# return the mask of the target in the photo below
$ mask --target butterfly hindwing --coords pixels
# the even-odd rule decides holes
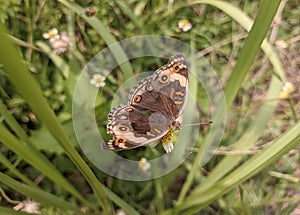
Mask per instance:
[[[113,140],[103,142],[102,147],[105,149],[114,149],[118,150],[135,148],[141,146],[145,145],[159,139],[163,136],[168,132],[168,128],[166,119],[162,114],[156,113],[147,114],[139,110],[123,104],[116,107],[110,112],[109,117],[109,121],[107,127],[107,133],[113,135]]]

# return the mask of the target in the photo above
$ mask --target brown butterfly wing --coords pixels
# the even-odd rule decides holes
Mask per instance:
[[[102,143],[102,149],[110,149],[119,150],[130,149],[145,145],[159,139],[167,133],[168,129],[167,122],[163,115],[159,113],[145,113],[139,110],[127,105],[119,105],[112,110],[109,115],[109,122],[107,126],[107,133],[113,135],[113,139]]]
[[[159,112],[163,114],[171,120],[177,119],[182,112],[187,99],[188,87],[189,81],[188,68],[185,59],[182,54],[178,54],[172,57],[171,57],[167,65],[163,66],[154,72],[155,73],[151,76],[142,80],[137,87],[133,88],[130,93],[129,100],[129,104],[138,109],[143,110],[147,110],[151,112]]]
[[[121,150],[134,148],[148,144],[160,139],[171,129],[181,128],[175,124],[181,124],[181,114],[186,103],[189,80],[188,69],[185,59],[182,54],[176,54],[175,56],[171,57],[167,65],[163,66],[154,72],[154,74],[144,79],[134,88],[130,92],[128,105],[120,105],[114,108],[113,109],[108,116],[109,120],[107,127],[107,133],[113,135],[113,139],[102,143],[102,147],[105,149]]]

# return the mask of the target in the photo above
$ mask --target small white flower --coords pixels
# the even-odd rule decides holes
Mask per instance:
[[[141,159],[138,163],[139,168],[145,172],[151,168],[151,164],[148,162],[146,158],[141,158]]]
[[[52,48],[57,54],[61,54],[67,51],[71,43],[71,42],[70,38],[66,32],[62,32],[60,36],[59,34],[57,38],[50,38],[49,41]]]
[[[282,89],[282,90],[286,91],[290,93],[294,91],[295,90],[295,86],[290,82],[286,82]]]
[[[94,74],[92,77],[92,79],[90,79],[90,83],[96,87],[97,88],[106,86],[105,85],[105,77],[100,74]]]
[[[58,30],[55,28],[52,29],[45,33],[42,34],[44,35],[42,35],[44,39],[54,39],[52,38],[56,39],[54,38],[58,39],[59,37]]]
[[[23,208],[20,210],[28,213],[40,214],[38,206],[39,206],[38,203],[32,200],[27,200],[23,202],[24,204]]]
[[[117,210],[116,215],[126,215],[126,214],[122,209],[118,209],[120,210]]]
[[[189,31],[192,27],[192,25],[189,20],[185,19],[181,20],[178,22],[178,26],[181,30],[182,29],[183,32],[185,32]]]
[[[290,82],[286,82],[282,88],[282,90],[279,96],[279,98],[283,99],[288,98],[291,93],[295,91],[295,86]]]
[[[172,142],[167,142],[169,143],[162,143],[164,150],[168,153],[170,153],[174,148],[174,146]]]

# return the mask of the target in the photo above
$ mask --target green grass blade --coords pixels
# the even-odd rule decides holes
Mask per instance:
[[[105,192],[108,197],[112,200],[121,208],[125,211],[127,212],[127,214],[134,215],[138,215],[141,214],[137,212],[134,208],[124,201],[121,197],[114,193],[109,189],[105,187],[104,188]]]
[[[264,39],[265,38],[280,3],[280,0],[264,0],[262,3],[254,23],[245,42],[245,44],[240,53],[237,60],[236,64],[233,69],[232,73],[226,85],[225,89],[225,93],[226,101],[228,106],[227,107],[231,106],[231,105],[239,90],[245,77],[254,61],[257,54]]]
[[[7,52],[4,54],[0,54],[0,63],[3,64],[5,71],[11,81],[16,87],[20,93],[25,99],[39,118],[45,125],[48,129],[50,133],[54,136],[65,152],[83,175],[91,186],[96,196],[99,203],[103,208],[105,213],[110,214],[111,210],[110,203],[106,196],[111,197],[114,202],[119,205],[126,205],[126,208],[136,212],[134,208],[129,205],[123,200],[119,198],[112,198],[116,196],[110,191],[110,195],[106,194],[107,192],[104,191],[105,187],[98,181],[94,174],[75,149],[73,148],[71,143],[51,109],[50,108],[43,96],[40,88],[37,83],[29,73],[25,67],[21,62],[16,50],[12,47],[9,40],[1,29],[2,25],[0,25],[0,39],[3,43],[2,49]]]
[[[0,140],[6,147],[10,149],[17,154],[28,163],[33,166],[41,172],[63,188],[67,190],[87,205],[90,205],[78,191],[69,183],[67,179],[63,177],[53,165],[38,151],[35,148],[28,144],[25,145],[12,135],[4,126],[0,124]]]
[[[25,66],[21,61],[19,56],[17,52],[14,48],[4,32],[4,28],[2,24],[0,24],[0,39],[2,42],[2,50],[6,50],[0,54],[0,63],[4,66],[4,71],[20,93],[24,98],[39,118],[46,126],[50,132],[57,140],[70,158],[87,180],[91,185],[97,197],[99,203],[104,209],[108,214],[110,210],[110,205],[105,195],[104,196],[103,186],[97,179],[91,170],[81,157],[77,151],[73,147],[53,112],[47,103],[38,84],[34,79],[28,72]]]
[[[277,104],[277,101],[271,101],[273,102],[268,102],[262,106],[257,115],[256,119],[244,133],[242,137],[237,141],[233,145],[233,149],[241,149],[249,147],[254,144],[265,130],[267,122],[271,119],[274,110]],[[193,192],[198,192],[202,189],[204,189],[209,186],[213,184],[233,169],[236,165],[236,164],[242,160],[244,156],[227,156],[220,161],[217,166],[215,166],[208,176],[204,178],[197,188],[195,188]],[[270,87],[268,91],[267,98],[273,98],[279,95],[281,83],[276,76],[273,76],[271,82]]]
[[[141,24],[140,19],[136,16],[135,15],[131,9],[127,6],[125,2],[118,0],[113,2],[115,2],[116,6],[117,5],[124,15],[128,17],[135,25],[136,27],[141,28],[142,28],[143,25]]]
[[[264,131],[268,122],[272,116],[277,103],[275,99],[274,101],[264,103],[255,118],[256,118],[249,127],[244,133],[242,137],[234,144],[235,148],[245,148],[253,145]],[[274,68],[276,75],[273,75],[265,100],[277,98],[280,92],[281,86],[281,82],[278,78],[278,76],[282,79],[284,79],[284,75],[281,63],[275,51],[269,43],[265,40],[262,45],[262,48],[272,64]],[[199,190],[208,186],[212,184],[223,176],[227,174],[244,156],[238,156],[236,157],[225,157],[202,182],[200,186],[194,190],[199,192]],[[251,28],[253,22],[240,10],[233,6],[230,7],[230,4],[224,2],[219,5],[215,5],[224,11],[237,20],[246,30]],[[236,90],[235,85],[239,85],[238,82],[232,81],[226,85],[227,94],[237,94]],[[268,10],[274,8],[272,14],[275,14],[276,9],[274,7],[268,8],[268,3],[263,7],[261,9],[260,13],[266,14]],[[261,31],[260,26],[254,24],[252,31]],[[248,44],[248,49],[252,48],[251,44],[258,42],[253,38]],[[261,23],[263,22],[257,18],[263,19],[266,17],[264,16],[257,16],[256,23]],[[239,60],[248,61],[248,57]],[[240,77],[235,81],[241,81]],[[229,107],[229,103],[227,101],[227,107]],[[257,26],[259,27],[257,29],[253,28]],[[263,37],[259,38],[263,40]],[[231,100],[233,98],[228,98]],[[268,18],[271,19],[271,16]],[[268,29],[268,26],[265,28]]]
[[[76,207],[68,202],[60,198],[41,189],[34,186],[26,185],[17,181],[14,179],[2,173],[0,173],[0,181],[8,186],[9,186],[19,192],[28,197],[30,197],[43,204],[55,207],[66,210],[77,211]]]
[[[0,100],[0,112],[1,114],[4,118],[6,123],[16,132],[17,136],[23,140],[25,142],[29,144],[30,144],[30,141],[28,137],[25,132],[15,119],[10,113],[7,109],[3,103],[1,99]]]
[[[89,17],[85,15],[85,9],[74,3],[64,0],[59,0],[59,2],[60,2],[75,13],[82,17],[103,39],[105,41],[107,45],[110,45],[114,43],[114,47],[111,51],[123,72],[124,76],[124,80],[126,80],[131,77],[133,76],[133,70],[123,49],[120,45],[116,44],[117,41],[112,34],[109,33],[106,28],[103,24],[98,18],[94,17]]]
[[[11,39],[16,45],[24,47],[33,49],[37,51],[40,51],[41,53],[42,50],[29,43],[23,41],[13,36],[9,35],[9,36]]]
[[[12,150],[29,163],[39,170],[45,175],[51,179],[56,183],[67,190],[79,199],[85,204],[89,204],[81,194],[73,187],[57,169],[53,166],[51,162],[48,161],[44,155],[34,148],[32,143],[29,138],[21,127],[18,123],[12,116],[9,112],[4,105],[0,99],[0,114],[4,117],[5,121],[14,131],[17,135],[23,142],[27,144],[27,145],[23,147],[23,144],[17,139],[9,132],[8,132],[6,128],[0,125],[1,129],[0,137],[5,145]],[[16,174],[28,183],[31,184],[26,178],[25,176],[16,172],[18,170],[14,170]],[[5,162],[5,160],[2,161]]]
[[[206,206],[220,196],[233,189],[237,185],[253,176],[267,167],[278,161],[282,156],[294,148],[299,145],[300,137],[300,123],[297,123],[277,139],[268,147],[263,150],[259,153],[255,155],[223,179],[202,191],[198,193],[194,193],[187,198],[177,209],[181,210],[196,206],[193,210],[195,212]]]
[[[233,95],[236,95],[249,68],[252,64],[262,42],[264,37],[262,32],[266,33],[273,17],[276,11],[276,5],[270,8],[269,6],[270,2],[267,2],[261,7],[260,14],[266,14],[266,10],[272,9],[271,13],[268,17],[268,23],[264,23],[264,31],[262,31],[261,26],[258,24],[261,23],[261,19],[265,19],[265,16],[257,16],[256,23],[253,27],[242,50],[243,55],[239,55],[239,59],[234,68],[234,71],[230,79],[231,81],[227,83],[225,92],[227,92],[226,104],[229,108],[234,98]],[[273,102],[264,104],[256,117],[261,120],[254,121],[241,139],[240,144],[234,144],[238,147],[245,147],[254,144],[264,130],[266,124],[271,117],[277,102]],[[247,30],[250,30],[253,23],[251,19],[244,14],[241,10],[229,3],[221,1],[196,1],[188,5],[191,5],[203,3],[210,4],[222,10],[230,16]],[[201,183],[195,190],[199,190],[208,186],[216,181],[231,170],[242,157],[225,157],[218,165]],[[267,41],[263,41],[262,48],[263,49],[273,65],[276,72],[280,77],[283,77],[283,73],[280,61],[276,53]],[[276,98],[279,94],[281,84],[277,77],[274,74],[266,98]],[[185,195],[185,193],[181,192],[178,203],[182,202]],[[219,109],[216,114],[216,118],[223,113],[224,110]],[[248,58],[247,52],[252,49],[252,55],[252,58]],[[252,42],[256,46],[254,54]],[[202,156],[197,156],[197,159],[201,159]],[[197,160],[194,164],[194,166],[198,164]],[[205,153],[203,150],[198,153]],[[260,38],[260,42],[256,40]],[[239,69],[243,66],[243,70]],[[258,33],[259,37],[256,37]],[[221,104],[220,107],[224,107]],[[232,77],[237,76],[239,77]]]
[[[60,70],[62,74],[65,79],[68,79],[70,71],[70,69],[67,63],[58,55],[53,51],[51,49],[47,44],[41,41],[39,41],[36,43],[39,48],[41,48],[42,51],[46,53],[59,70]]]
[[[0,155],[0,163],[1,163],[6,167],[8,168],[9,172],[17,177],[25,183],[31,186],[36,186],[36,184],[30,180],[27,176],[23,174],[9,162],[9,161],[1,152]]]

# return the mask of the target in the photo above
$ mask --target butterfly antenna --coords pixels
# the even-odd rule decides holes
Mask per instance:
[[[213,123],[213,121],[209,121],[207,122],[197,123],[182,125],[185,126],[191,126],[204,125],[208,125]]]

